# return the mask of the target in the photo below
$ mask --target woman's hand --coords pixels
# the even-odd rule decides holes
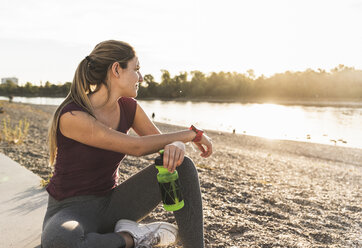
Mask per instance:
[[[163,161],[163,165],[165,169],[166,167],[171,174],[175,171],[176,167],[181,165],[184,159],[185,151],[185,144],[180,141],[176,141],[172,143],[165,146],[164,148]]]
[[[194,143],[202,153],[200,155],[205,158],[209,157],[212,153],[212,143],[211,138],[210,138],[204,133],[202,136],[201,140],[198,142],[194,142]],[[205,148],[206,146],[206,150]]]

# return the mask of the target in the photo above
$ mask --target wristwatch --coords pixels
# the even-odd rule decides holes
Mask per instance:
[[[199,129],[198,129],[193,125],[190,126],[192,127],[188,128],[196,133],[196,134],[195,138],[191,141],[194,142],[199,142],[201,139],[204,132],[203,130]]]

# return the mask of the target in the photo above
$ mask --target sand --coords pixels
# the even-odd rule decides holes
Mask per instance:
[[[217,132],[207,131],[214,144],[214,154],[208,159],[201,158],[191,145],[187,145],[187,155],[192,158],[198,169],[203,197],[206,247],[362,247],[362,206],[361,202],[362,166],[362,149],[358,149],[292,141],[270,140],[258,137]],[[46,140],[48,122],[56,106],[34,105],[0,101],[0,105],[6,111],[0,115],[1,127],[3,118],[10,117],[13,122],[26,118],[30,123],[29,133],[24,143],[19,145],[9,144],[3,140],[0,141],[0,151],[46,180],[53,169],[48,165],[48,158]],[[156,155],[149,155],[141,158],[128,156],[119,168],[123,180],[152,163]],[[173,213],[166,213],[160,204],[143,222],[148,222],[158,220],[174,222]],[[163,132],[185,129],[182,127],[156,123]]]

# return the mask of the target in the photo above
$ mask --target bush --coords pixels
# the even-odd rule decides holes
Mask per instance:
[[[19,120],[18,124],[14,126],[11,123],[11,121],[9,117],[4,119],[3,120],[3,126],[1,132],[0,140],[3,140],[11,144],[22,144],[26,137],[28,133],[29,126],[29,122],[25,119],[23,120]]]

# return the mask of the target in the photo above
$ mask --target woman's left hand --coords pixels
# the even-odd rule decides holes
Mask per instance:
[[[177,141],[167,145],[164,147],[163,164],[164,168],[167,168],[170,173],[172,173],[175,171],[176,167],[181,165],[184,159],[185,151],[185,145],[182,141]]]

